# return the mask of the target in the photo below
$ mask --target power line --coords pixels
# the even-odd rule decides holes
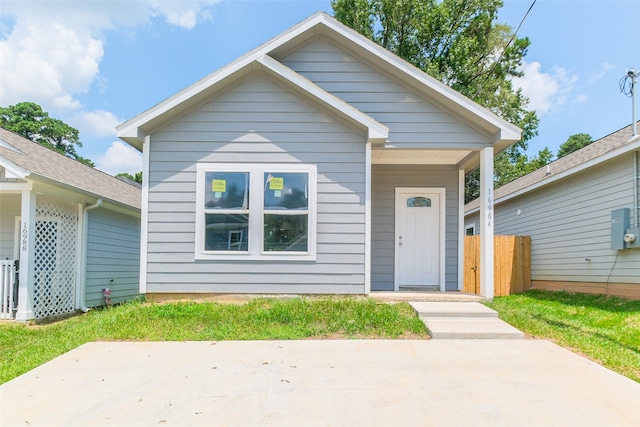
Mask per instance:
[[[518,26],[512,35],[512,36],[508,42],[502,50],[497,60],[493,64],[490,70],[485,76],[483,83],[488,77],[488,76],[492,74],[495,68],[500,62],[506,51],[516,37],[518,32],[531,11],[535,4],[537,0],[533,0],[533,1],[521,20]],[[479,94],[480,89],[479,88],[474,97],[474,98]]]
[[[633,97],[634,83],[634,79],[639,76],[640,76],[640,72],[636,72],[633,68],[629,68],[626,74],[621,78],[619,82],[620,92],[629,98]]]

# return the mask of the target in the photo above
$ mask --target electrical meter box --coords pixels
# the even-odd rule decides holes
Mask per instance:
[[[627,229],[624,239],[627,248],[640,248],[640,226],[635,228],[631,228]]]
[[[625,240],[625,235],[630,226],[630,208],[622,208],[611,212],[611,249],[617,250],[624,249],[627,247]]]

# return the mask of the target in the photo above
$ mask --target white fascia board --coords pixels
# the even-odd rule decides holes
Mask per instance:
[[[322,18],[323,13],[318,13],[305,20],[278,36],[207,76],[135,117],[121,124],[116,127],[118,137],[138,149],[142,149],[144,138],[149,133],[143,130],[145,125],[154,120],[159,118],[178,106],[185,103],[187,106],[195,102],[198,95],[207,90],[246,67],[258,59],[279,46],[287,42],[316,25]]]
[[[1,139],[0,140],[0,146],[16,153],[24,154],[22,151],[15,147],[11,144]]]
[[[494,205],[504,202],[544,186],[565,178],[589,168],[593,167],[607,161],[627,153],[640,149],[640,138],[634,138],[637,140],[634,143],[624,146],[606,153],[600,156],[566,170],[518,190],[495,199],[494,201]],[[475,213],[479,211],[479,207],[477,207],[465,212],[465,216]]]
[[[327,106],[340,115],[368,130],[368,142],[375,144],[382,144],[387,140],[389,132],[389,128],[335,96],[327,92],[312,82],[276,60],[266,55],[263,55],[255,61],[262,65],[263,69],[280,78],[294,85],[309,96]]]
[[[37,191],[69,200],[77,201],[89,199],[93,202],[101,198],[104,202],[101,207],[131,216],[139,216],[140,209],[134,206],[129,205],[89,191],[78,188],[69,184],[41,175],[33,173],[30,177],[29,181],[34,185]]]
[[[521,137],[521,129],[503,119],[460,93],[407,62],[358,33],[354,30],[325,15],[322,23],[327,27],[346,38],[370,54],[381,59],[385,62],[413,79],[423,87],[427,88],[432,96],[444,105],[457,106],[468,113],[462,115],[467,118],[476,117],[497,131],[496,143],[502,141],[517,142]]]
[[[515,142],[520,139],[520,129],[502,119],[456,91],[435,79],[376,44],[323,12],[318,12],[276,37],[169,98],[128,121],[116,127],[118,137],[140,150],[145,136],[149,133],[143,129],[152,121],[158,119],[182,104],[183,109],[198,101],[198,95],[255,61],[289,42],[304,33],[316,27],[316,31],[329,35],[328,30],[350,41],[370,54],[380,59],[394,69],[409,77],[425,88],[434,99],[454,110],[462,111],[464,118],[498,135],[496,142],[505,141]],[[375,130],[368,135],[370,142],[379,143],[386,139],[383,132]]]
[[[19,166],[5,158],[0,156],[0,164],[5,170],[5,177],[7,178],[24,179],[32,173],[30,171]]]

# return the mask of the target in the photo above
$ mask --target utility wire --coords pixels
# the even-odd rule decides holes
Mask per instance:
[[[537,0],[533,0],[532,4],[530,6],[525,14],[521,20],[518,26],[512,36],[508,42],[502,50],[497,60],[493,64],[491,68],[484,78],[483,83],[493,72],[495,68],[500,62],[506,51],[510,45],[516,37],[518,32],[531,11],[535,4]],[[480,90],[479,88],[474,97],[475,98],[478,94]]]
[[[619,82],[620,92],[629,98],[632,98],[634,89],[634,85],[633,78],[634,78],[633,71],[626,74],[621,78]],[[638,72],[635,76],[640,75]]]

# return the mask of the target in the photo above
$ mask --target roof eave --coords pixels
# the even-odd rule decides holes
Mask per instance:
[[[28,178],[34,182],[40,182],[47,185],[62,188],[68,192],[67,194],[74,193],[92,199],[101,199],[109,204],[126,210],[137,211],[141,210],[141,206],[136,206],[120,201],[115,200],[109,197],[76,187],[72,185],[41,174],[32,173]]]
[[[428,96],[442,105],[453,104],[458,112],[462,117],[486,130],[489,135],[497,131],[501,134],[500,141],[513,143],[521,139],[521,130],[516,126],[505,120],[428,74],[348,27],[325,14],[321,22],[326,28],[332,29],[334,33],[342,36],[372,55],[383,60],[387,64],[409,76],[423,88],[427,89]],[[331,37],[331,33],[326,31],[322,33]],[[331,38],[337,41],[336,37]]]
[[[151,124],[179,106],[184,104],[193,105],[194,100],[202,98],[202,92],[208,93],[210,89],[233,74],[242,69],[278,46],[287,42],[316,25],[324,13],[319,12],[265,43],[223,67],[204,77],[200,80],[129,120],[117,126],[117,136],[141,151],[145,135],[149,135],[150,131],[143,131]],[[186,107],[179,109],[183,111]]]
[[[520,139],[520,130],[461,94],[371,41],[323,12],[318,12],[233,62],[204,78],[180,92],[117,127],[118,137],[141,151],[144,136],[152,130],[154,122],[169,114],[173,117],[208,94],[210,88],[260,58],[282,47],[304,33],[315,34],[320,32],[331,37],[338,35],[377,57],[394,69],[410,77],[424,88],[436,101],[455,107],[462,116],[491,135],[496,129],[503,134],[501,141],[514,142]],[[369,136],[370,143],[380,143],[382,139],[380,135]]]
[[[31,175],[31,171],[28,170],[1,156],[0,157],[0,164],[10,175],[6,176],[6,178],[24,179],[30,175]]]
[[[637,135],[629,139],[629,143],[623,146],[608,152],[600,156],[580,164],[574,166],[559,173],[551,175],[547,178],[533,183],[517,190],[501,196],[497,196],[494,200],[494,205],[504,202],[557,181],[568,177],[591,167],[633,151],[640,149],[640,136]],[[475,207],[464,212],[464,216],[479,212],[479,207]],[[520,178],[524,178],[529,175]]]

